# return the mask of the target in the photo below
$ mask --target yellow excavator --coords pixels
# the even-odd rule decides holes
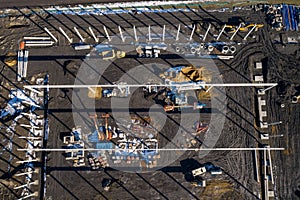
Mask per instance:
[[[243,24],[242,22],[242,25],[239,30],[242,32],[247,32],[251,30],[255,25],[255,24],[251,23],[252,24]],[[256,31],[260,28],[261,28],[265,25],[261,24],[257,24],[256,23],[255,32]]]
[[[230,25],[225,25],[225,32],[230,33],[234,33],[236,30],[236,26]]]
[[[243,32],[247,32],[251,30],[254,26],[255,24],[252,23],[250,24],[241,23],[241,28],[240,26],[239,31]],[[230,25],[226,25],[225,28],[225,32],[230,33],[234,33],[238,27],[239,26]],[[258,29],[263,27],[265,25],[261,24],[256,24],[256,26],[255,31],[259,30]]]

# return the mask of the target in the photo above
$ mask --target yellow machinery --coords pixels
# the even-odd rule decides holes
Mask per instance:
[[[121,51],[113,49],[108,49],[110,50],[106,50],[99,53],[99,54],[102,58],[104,60],[110,60],[116,58],[124,58],[126,54],[124,51]]]
[[[88,97],[94,99],[101,99],[102,97],[102,88],[100,87],[90,87],[92,88],[88,88]]]
[[[4,61],[7,66],[12,67],[17,64],[17,55],[15,53],[11,52],[10,52],[6,54]]]
[[[107,140],[111,140],[112,138],[112,133],[110,129],[109,131],[108,124],[108,118],[110,117],[109,114],[102,114],[102,118],[105,118],[105,130],[106,138]]]
[[[230,33],[234,33],[236,30],[236,26],[230,25],[226,25],[225,28],[225,32]]]
[[[248,24],[242,23],[240,29],[239,27],[239,31],[243,32],[247,32],[251,30],[254,26],[255,24],[251,23],[252,24]],[[226,25],[225,27],[225,31],[228,33],[233,33],[237,30],[238,26],[230,25]],[[265,25],[261,24],[256,24],[256,28],[255,29],[256,32],[259,28],[261,28]]]
[[[242,24],[242,25],[239,30],[242,32],[247,32],[251,30],[254,26],[255,24],[251,23],[253,24],[247,24],[249,25]],[[256,24],[256,25],[255,31],[259,30],[258,29],[263,27],[265,25],[261,24]]]
[[[90,115],[90,118],[92,118],[96,129],[98,134],[98,139],[101,140],[105,140],[105,137],[103,133],[101,132],[100,132],[97,122],[96,118],[97,120],[97,114],[93,114],[95,115]]]

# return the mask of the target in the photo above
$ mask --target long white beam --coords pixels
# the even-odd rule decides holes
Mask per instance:
[[[35,89],[47,88],[51,89],[58,88],[81,88],[100,87],[106,88],[115,87],[113,88],[122,87],[166,87],[175,86],[179,87],[188,86],[203,87],[209,86],[216,87],[258,87],[271,86],[275,86],[278,84],[276,83],[201,83],[197,84],[195,83],[185,84],[181,84],[175,83],[177,84],[154,84],[150,85],[144,84],[138,84],[118,85],[26,85],[23,87],[27,89],[30,88],[37,88]]]
[[[58,39],[49,31],[47,27],[44,27],[44,29],[51,37],[55,42],[58,42]]]
[[[246,40],[249,35],[254,31],[257,25],[255,24],[252,28],[243,39],[244,40]]]
[[[164,24],[163,26],[162,39],[162,41],[165,41],[165,28],[166,28]]]
[[[216,40],[218,41],[224,31],[226,27],[226,23],[223,27]]]
[[[268,154],[270,167],[269,165],[270,169],[271,181],[273,185],[274,183],[273,171],[272,167],[274,166],[272,166],[271,155],[269,148],[268,150]]]
[[[255,150],[260,151],[266,150],[266,148],[177,148],[179,149],[174,148],[172,149],[146,149],[149,150],[170,151],[251,151]],[[128,151],[132,149],[102,149],[88,148],[86,149],[16,149],[19,151],[33,151],[37,152],[48,151],[54,152],[55,151],[59,151],[63,152],[68,151],[68,152],[75,151],[75,152],[82,151],[123,151]],[[268,148],[269,150],[280,151],[285,150],[285,148]],[[146,150],[144,149],[134,149],[137,150]]]
[[[230,40],[233,40],[234,37],[237,33],[241,27],[241,23],[231,37]]]
[[[191,41],[196,27],[196,25],[194,25],[189,39]]]
[[[85,40],[80,33],[76,27],[74,27],[75,32],[76,32],[79,37],[81,41],[82,42],[86,41]]]
[[[118,26],[118,27],[122,41],[123,42],[125,42],[125,38],[124,38],[122,30],[120,26]]]
[[[203,41],[205,41],[211,27],[211,25],[210,23],[205,34],[203,38]]]
[[[176,40],[177,42],[179,40],[180,26],[180,25],[179,23],[177,31]]]
[[[148,28],[148,40],[151,41],[152,41],[151,34],[151,25],[149,25]]]
[[[134,24],[133,29],[134,33],[135,41],[138,41],[138,38],[136,28]]]
[[[89,27],[89,30],[92,35],[92,36],[97,44],[99,42],[99,40],[95,35],[91,27]]]
[[[60,27],[59,28],[59,29],[61,32],[66,38],[69,42],[70,43],[74,42],[73,41],[73,39],[68,36],[64,30]]]
[[[108,33],[106,26],[103,26],[103,28],[105,32],[106,36],[109,41],[111,41],[111,38],[109,34]]]

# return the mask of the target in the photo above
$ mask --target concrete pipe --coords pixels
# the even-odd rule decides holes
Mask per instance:
[[[223,54],[227,54],[229,50],[229,47],[227,46],[223,46],[222,51]]]
[[[179,53],[181,49],[179,48],[181,47],[177,47],[175,48],[176,52],[178,52]]]
[[[236,47],[235,46],[231,46],[230,49],[230,51],[232,54],[236,52]]]
[[[214,47],[210,45],[208,47],[208,51],[211,52],[214,50]]]
[[[196,53],[196,48],[195,47],[191,47],[191,53],[194,54]]]

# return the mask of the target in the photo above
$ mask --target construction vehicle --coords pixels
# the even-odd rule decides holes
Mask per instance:
[[[206,107],[206,104],[200,103],[195,102],[194,105],[187,105],[189,104],[181,105],[174,105],[173,103],[165,105],[163,108],[165,112],[167,112],[174,111],[176,107],[177,108],[180,108],[178,109],[185,108],[193,108],[194,110],[198,109],[202,109],[205,105]]]
[[[224,31],[228,33],[234,33],[236,30],[236,26],[232,25],[225,25],[225,27]]]
[[[103,133],[101,132],[100,132],[97,122],[96,118],[97,120],[97,114],[93,114],[95,115],[90,115],[90,118],[92,118],[94,122],[95,127],[98,134],[98,138],[100,141],[105,140],[105,137]]]
[[[203,179],[199,180],[197,179],[193,181],[192,180],[191,185],[198,187],[206,187],[206,180],[201,180]]]
[[[199,168],[192,170],[192,174],[194,177],[202,175],[206,173],[206,168],[204,167],[199,167]]]
[[[196,122],[193,127],[193,128],[196,132],[197,133],[201,133],[206,131],[207,129],[208,131],[208,126],[209,128],[208,124],[204,124],[201,122]]]
[[[88,88],[88,97],[94,99],[101,99],[102,97],[102,87],[90,87],[92,88]]]
[[[247,24],[243,23],[241,23],[241,27],[240,27],[239,31],[243,32],[247,32],[249,31],[256,25],[255,30],[256,31],[260,28],[261,28],[265,25],[261,24],[253,24],[254,23],[249,24],[245,23]]]
[[[109,129],[108,124],[108,118],[111,116],[108,114],[102,114],[102,118],[105,118],[105,130],[106,140],[111,140],[112,138],[112,130]]]
[[[5,57],[4,62],[7,66],[12,67],[17,64],[17,55],[15,53],[11,52],[10,52],[6,54]]]
[[[118,50],[108,46],[104,46],[106,47],[99,48],[96,50],[100,53],[99,54],[103,60],[110,60],[116,58],[124,58],[126,54],[124,51]]]

